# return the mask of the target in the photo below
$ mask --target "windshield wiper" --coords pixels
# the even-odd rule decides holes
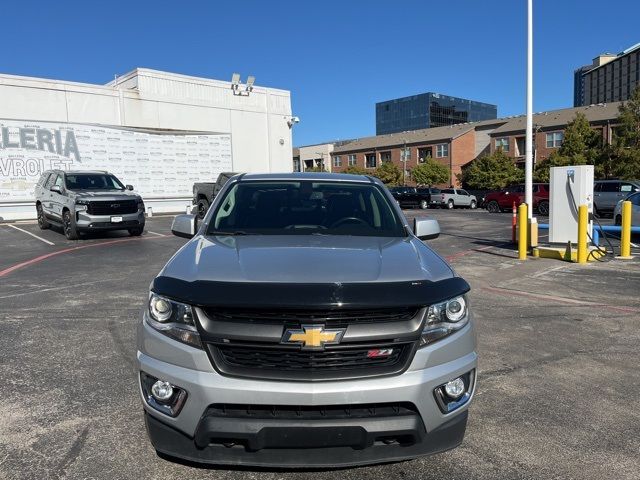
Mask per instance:
[[[211,235],[224,235],[235,236],[252,235],[256,235],[253,233],[251,233],[243,231],[211,231],[206,234]]]

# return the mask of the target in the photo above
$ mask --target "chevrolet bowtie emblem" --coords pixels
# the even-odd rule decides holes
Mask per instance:
[[[344,335],[345,329],[326,329],[322,326],[316,325],[307,326],[303,325],[300,329],[286,329],[281,341],[283,343],[296,344],[300,344],[303,349],[322,349],[325,345],[338,344]]]

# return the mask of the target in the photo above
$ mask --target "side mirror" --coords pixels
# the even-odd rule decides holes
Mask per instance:
[[[62,194],[62,191],[60,186],[58,185],[54,185],[50,187],[50,191],[58,193],[58,194]]]
[[[440,229],[438,221],[433,219],[422,219],[414,218],[414,228],[413,226],[414,233],[419,239],[424,240],[429,240],[434,239],[438,237],[440,233]]]
[[[171,230],[173,234],[179,237],[186,238],[191,238],[195,236],[196,230],[196,216],[188,214],[182,214],[176,216],[173,221],[172,225]]]
[[[132,191],[134,190],[134,187],[132,185],[128,184],[127,183],[126,188],[127,190]]]

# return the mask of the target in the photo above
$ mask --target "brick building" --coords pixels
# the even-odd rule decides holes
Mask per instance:
[[[409,171],[430,156],[450,169],[450,184],[459,186],[456,175],[461,172],[461,168],[480,156],[494,152],[499,148],[519,163],[524,161],[526,116],[520,116],[411,131],[356,139],[336,146],[331,153],[331,171],[340,172],[351,166],[356,166],[372,172],[383,162],[391,161],[403,170],[402,150],[407,149],[406,166],[407,184],[412,184]],[[551,152],[562,144],[566,125],[573,120],[578,112],[584,113],[593,127],[601,132],[604,142],[611,142],[620,103],[616,103],[564,109],[534,114],[534,144],[535,160],[540,161],[549,156]]]

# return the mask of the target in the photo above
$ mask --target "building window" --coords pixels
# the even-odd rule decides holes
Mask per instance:
[[[503,138],[497,138],[495,141],[495,146],[496,150],[500,149],[504,152],[509,152],[509,139],[505,137]]]
[[[376,159],[376,155],[377,154],[374,153],[370,154],[366,154],[365,157],[365,167],[368,168],[376,168],[377,164]]]
[[[383,152],[380,154],[381,162],[382,163],[391,162],[391,152],[390,152],[386,151],[388,152]]]
[[[448,144],[440,144],[436,146],[436,157],[438,158],[447,157],[449,154],[449,148]]]
[[[350,154],[352,155],[348,155],[348,166],[356,166],[357,163],[355,154]]]
[[[342,165],[341,161],[341,157],[339,156],[335,156],[333,159],[333,167],[341,167]]]
[[[555,148],[560,147],[563,141],[564,136],[563,132],[555,132],[551,133],[547,133],[546,136],[546,147],[549,148]]]
[[[423,163],[433,156],[432,149],[432,147],[427,147],[425,148],[419,148],[418,151],[418,162]]]
[[[299,172],[301,171],[301,167],[300,160],[299,158],[294,158],[293,163],[293,171],[295,172]]]

